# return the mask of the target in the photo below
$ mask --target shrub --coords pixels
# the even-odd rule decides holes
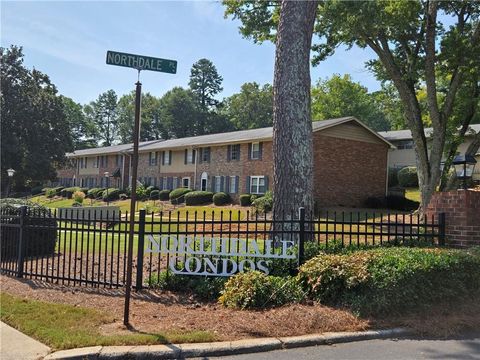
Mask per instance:
[[[386,209],[405,211],[410,211],[418,209],[419,205],[419,202],[405,198],[406,197],[395,195],[391,195],[382,198],[370,197],[363,202],[363,206],[368,208],[377,209],[383,208]]]
[[[252,201],[253,211],[254,216],[256,214],[262,215],[267,213],[271,211],[273,207],[273,196],[272,192],[268,191],[267,191],[264,196],[258,198]]]
[[[164,201],[168,201],[169,199],[169,195],[171,191],[169,190],[161,190],[159,194],[160,200]]]
[[[197,205],[208,204],[212,203],[213,199],[213,195],[214,196],[212,192],[204,191],[192,191],[186,194],[185,195],[185,204],[188,205]]]
[[[418,187],[418,178],[417,171],[416,167],[405,167],[398,171],[398,184],[403,187]]]
[[[226,307],[244,309],[273,307],[295,302],[299,302],[304,298],[304,294],[295,277],[283,277],[269,276],[257,271],[251,271],[244,273],[239,273],[230,278],[225,284],[223,292],[218,301]]]
[[[159,275],[154,275],[149,278],[148,282],[151,287],[176,292],[189,292],[194,294],[202,300],[209,300],[209,301],[218,299],[227,279],[224,277],[204,277],[183,275],[175,274],[167,270],[159,272]]]
[[[249,194],[241,194],[239,197],[239,201],[241,206],[250,206],[251,204],[251,195]]]
[[[160,191],[155,189],[153,191],[152,189],[149,195],[149,198],[152,200],[159,200],[160,198]]]
[[[398,175],[399,169],[397,168],[389,168],[388,171],[388,188],[393,187],[398,185]]]
[[[57,237],[57,222],[52,216],[50,210],[45,207],[23,199],[0,199],[0,209],[4,214],[7,213],[14,215],[20,215],[20,206],[27,206],[27,215],[24,221],[24,225],[33,225],[36,227],[26,227],[23,232],[25,244],[25,257],[36,256],[45,256],[54,255]],[[19,231],[12,231],[10,227],[2,226],[0,235],[2,240],[0,243],[2,258],[17,258],[18,253]],[[20,218],[4,218],[2,223],[13,224],[18,224]]]
[[[301,284],[313,299],[325,304],[346,306],[363,315],[373,314],[402,313],[423,309],[434,304],[460,301],[464,298],[478,296],[480,292],[480,256],[473,251],[420,248],[381,248],[383,249],[366,250],[340,255],[329,255],[323,254],[305,263],[300,269],[298,277]]]
[[[231,201],[230,195],[223,192],[218,192],[213,195],[213,203],[218,206],[229,204]]]
[[[86,197],[92,199],[97,199],[103,196],[104,188],[92,188],[88,190],[86,194]]]
[[[65,188],[63,187],[56,187],[52,188],[46,188],[46,194],[47,198],[52,198],[52,197],[60,195],[61,191]]]
[[[145,188],[146,196],[149,197],[150,197],[151,192],[154,190],[159,190],[154,186],[149,186]]]
[[[73,198],[76,203],[78,203],[82,204],[85,197],[85,193],[84,193],[80,191],[76,191],[73,195]]]
[[[43,186],[39,185],[41,186],[38,186],[32,187],[31,192],[32,195],[37,195],[42,193],[43,191]]]
[[[186,188],[177,188],[170,192],[169,197],[172,204],[179,204],[184,202],[184,195],[192,191],[193,190]]]
[[[64,188],[60,193],[62,197],[69,199],[71,199],[73,195],[76,191],[80,191],[80,187],[71,187],[67,188]]]
[[[114,188],[107,188],[109,189],[105,189],[102,194],[102,199],[105,201],[111,201],[118,200],[119,198],[120,193],[120,189]]]

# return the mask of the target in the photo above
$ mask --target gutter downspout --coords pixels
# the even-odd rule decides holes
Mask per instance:
[[[193,189],[196,190],[197,190],[196,184],[197,176],[197,172],[198,156],[198,152],[196,148],[194,147],[192,147],[192,151],[195,150],[195,157],[194,162],[195,160],[194,174]]]
[[[386,177],[385,192],[385,196],[388,196],[388,186],[389,168],[389,154],[391,149],[390,146],[387,150],[386,167]]]

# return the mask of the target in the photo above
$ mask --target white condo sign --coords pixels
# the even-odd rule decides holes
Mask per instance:
[[[295,259],[296,255],[287,250],[294,245],[294,241],[286,240],[273,240],[269,239],[260,241],[235,238],[220,238],[199,236],[171,235],[148,235],[146,253],[168,255],[168,267],[173,273],[187,275],[218,276],[230,276],[236,273],[251,270],[257,270],[269,274],[268,262],[275,259]]]

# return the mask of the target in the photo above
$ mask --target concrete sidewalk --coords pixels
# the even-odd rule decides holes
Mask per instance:
[[[43,344],[35,340],[2,322],[0,322],[0,358],[3,360],[32,360],[41,359],[47,355],[50,351],[50,348]]]

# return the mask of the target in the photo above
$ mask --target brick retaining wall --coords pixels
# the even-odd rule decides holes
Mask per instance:
[[[430,217],[434,215],[436,218],[439,213],[445,213],[446,221],[446,238],[447,244],[456,247],[466,247],[480,245],[480,191],[468,190],[455,190],[457,191],[441,192],[434,193],[429,205],[426,211],[426,215]]]

